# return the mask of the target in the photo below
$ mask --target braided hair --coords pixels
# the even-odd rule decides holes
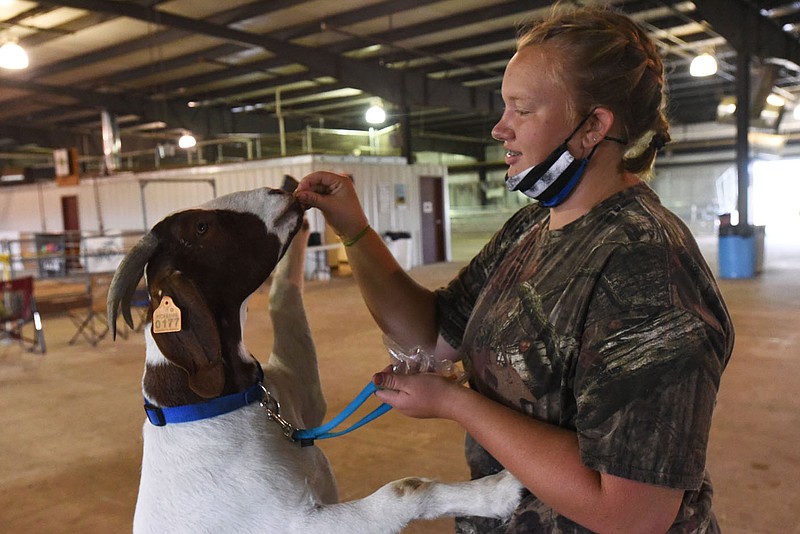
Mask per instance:
[[[587,113],[596,106],[608,107],[614,114],[616,119],[611,131],[627,142],[627,150],[623,158],[623,170],[640,175],[647,175],[651,170],[658,150],[670,141],[669,123],[665,115],[666,97],[664,66],[655,44],[639,26],[627,16],[611,8],[599,6],[589,7],[562,7],[557,5],[546,18],[519,34],[517,45],[518,50],[528,46],[545,45],[555,54],[549,73],[571,96],[568,112],[575,116]]]

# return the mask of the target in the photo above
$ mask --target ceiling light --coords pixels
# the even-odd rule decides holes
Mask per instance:
[[[27,68],[29,64],[28,56],[24,49],[12,40],[7,40],[0,48],[0,68],[17,70]]]
[[[193,148],[196,144],[196,140],[194,136],[189,133],[185,133],[178,139],[178,146],[183,149]]]
[[[783,107],[785,104],[785,99],[776,94],[772,93],[766,98],[766,103],[776,107]]]
[[[717,116],[718,120],[724,118],[728,117],[733,116],[736,110],[736,98],[732,96],[724,96],[721,100],[717,108]]]
[[[717,70],[717,62],[713,55],[704,52],[693,59],[690,65],[690,74],[694,77],[703,77],[713,75]]]
[[[366,120],[369,124],[380,124],[384,123],[386,119],[386,115],[385,111],[382,106],[378,105],[372,105],[366,112],[365,116]]]
[[[799,105],[797,106],[796,106],[793,112],[793,118],[797,120],[800,120],[800,105]]]

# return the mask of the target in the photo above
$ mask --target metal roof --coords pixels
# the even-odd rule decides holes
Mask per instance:
[[[364,108],[381,98],[391,121],[401,122],[413,147],[447,151],[451,145],[483,147],[502,108],[499,92],[504,66],[513,52],[518,27],[550,9],[551,1],[529,0],[270,0],[182,0],[152,1],[65,0],[43,2],[19,0],[0,4],[0,30],[27,49],[31,64],[25,71],[0,70],[0,152],[68,146],[81,139],[81,151],[97,153],[102,109],[116,116],[125,142],[145,147],[187,128],[205,139],[234,134],[267,134],[279,131],[279,113],[287,130],[297,132],[307,126],[364,130]],[[642,24],[658,43],[667,63],[671,121],[677,126],[715,121],[719,100],[735,94],[737,53],[749,38],[753,52],[753,94],[760,98],[776,91],[792,107],[800,94],[800,2],[739,0],[642,0],[598,2],[613,4]],[[690,59],[705,50],[713,50],[720,65],[717,74],[695,79],[688,74]]]

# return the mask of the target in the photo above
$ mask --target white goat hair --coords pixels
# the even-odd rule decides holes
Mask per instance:
[[[334,476],[324,453],[317,446],[303,447],[285,437],[279,425],[268,419],[257,402],[223,415],[197,421],[155,426],[145,421],[141,479],[133,526],[136,533],[278,533],[329,534],[394,533],[414,519],[461,515],[509,518],[521,497],[521,483],[505,471],[482,479],[449,484],[413,477],[389,483],[363,499],[339,504]],[[163,407],[191,404],[247,389],[260,379],[259,365],[243,345],[242,334],[248,297],[266,280],[302,223],[302,211],[289,195],[277,190],[261,189],[221,197],[199,209],[181,211],[164,219],[128,254],[115,275],[109,295],[109,323],[114,325],[118,307],[130,324],[129,300],[146,266],[152,313],[163,296],[169,295],[182,311],[184,324],[181,332],[153,334],[148,322],[143,392],[151,403]],[[280,403],[282,416],[299,428],[319,426],[325,415],[325,403],[320,385],[315,350],[302,302],[302,277],[307,231],[303,230],[277,268],[270,290],[270,315],[274,329],[274,349],[264,370],[264,384]]]

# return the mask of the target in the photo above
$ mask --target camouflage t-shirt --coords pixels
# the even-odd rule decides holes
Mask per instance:
[[[556,231],[548,231],[549,210],[534,204],[519,210],[448,287],[437,291],[437,312],[442,336],[461,353],[473,388],[496,401],[532,417],[577,432],[582,462],[594,470],[633,480],[686,490],[681,509],[670,532],[718,532],[711,508],[712,487],[704,466],[708,437],[720,377],[731,353],[734,338],[730,317],[712,275],[687,227],[664,207],[649,186],[640,184],[606,199],[581,218]],[[458,518],[458,533],[558,533],[589,532],[527,493],[509,524],[478,518]],[[468,435],[465,454],[475,479],[502,470],[502,466]]]

